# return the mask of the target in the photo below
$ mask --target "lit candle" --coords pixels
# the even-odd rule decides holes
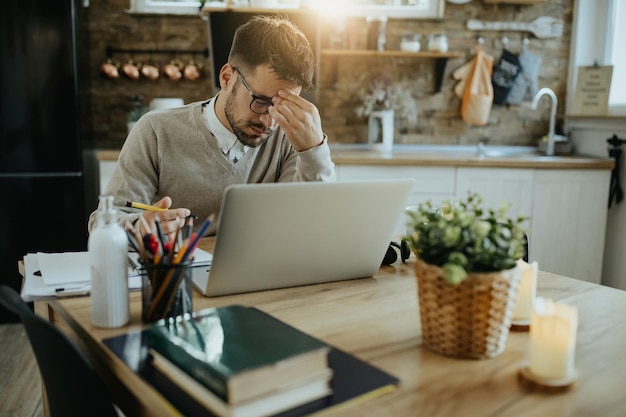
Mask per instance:
[[[551,300],[538,297],[534,301],[530,333],[530,363],[529,370],[534,376],[548,380],[561,380],[575,377],[574,358],[578,318],[576,309],[563,303],[556,303]]]
[[[518,260],[517,264],[521,271],[521,279],[518,291],[516,305],[512,317],[513,322],[530,322],[532,314],[533,304],[536,292],[538,266],[537,261],[529,264],[522,260]]]

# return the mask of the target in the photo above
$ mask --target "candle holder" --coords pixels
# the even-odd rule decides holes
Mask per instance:
[[[543,378],[532,373],[528,364],[519,369],[518,374],[518,379],[520,383],[528,388],[541,391],[550,392],[563,392],[572,389],[579,379],[579,373],[576,371],[569,377],[558,379]]]
[[[518,371],[518,378],[521,383],[529,388],[554,392],[565,391],[571,389],[578,379],[578,373],[574,366],[574,362],[578,317],[576,308],[563,303],[537,297],[534,301],[533,305],[530,334],[530,360]]]

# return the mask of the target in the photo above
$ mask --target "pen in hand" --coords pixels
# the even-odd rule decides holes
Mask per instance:
[[[130,207],[139,209],[143,210],[154,211],[166,211],[167,209],[146,204],[135,202],[127,201],[126,203],[126,207]]]
[[[159,212],[168,210],[168,209],[155,206],[142,203],[136,202],[127,201],[125,205],[127,207],[129,207],[143,210]],[[197,217],[193,215],[191,215],[187,217],[190,217],[194,219],[197,219]]]

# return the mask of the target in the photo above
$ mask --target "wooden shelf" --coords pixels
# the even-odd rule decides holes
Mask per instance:
[[[412,58],[433,59],[437,59],[460,58],[464,56],[462,53],[454,52],[430,52],[426,51],[422,52],[408,52],[397,50],[387,50],[383,51],[373,50],[361,50],[339,49],[323,49],[319,52],[323,56],[343,56],[366,57],[403,57]]]
[[[490,4],[507,4],[526,5],[540,3],[547,1],[545,0],[483,0],[483,3]]]
[[[367,57],[374,58],[378,57],[385,58],[395,57],[402,58],[427,59],[435,59],[435,80],[434,93],[440,93],[446,65],[449,58],[462,58],[464,54],[457,52],[431,52],[427,51],[423,52],[408,52],[396,50],[388,50],[384,51],[372,50],[329,49],[320,49],[320,56],[325,57]]]

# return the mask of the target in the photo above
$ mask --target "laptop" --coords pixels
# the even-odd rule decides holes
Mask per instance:
[[[206,296],[217,296],[369,277],[377,272],[391,240],[398,220],[404,211],[414,180],[409,179],[382,180],[323,182],[307,182],[231,185],[225,191],[218,223],[212,262],[210,266],[193,268],[192,278],[196,288]]]

